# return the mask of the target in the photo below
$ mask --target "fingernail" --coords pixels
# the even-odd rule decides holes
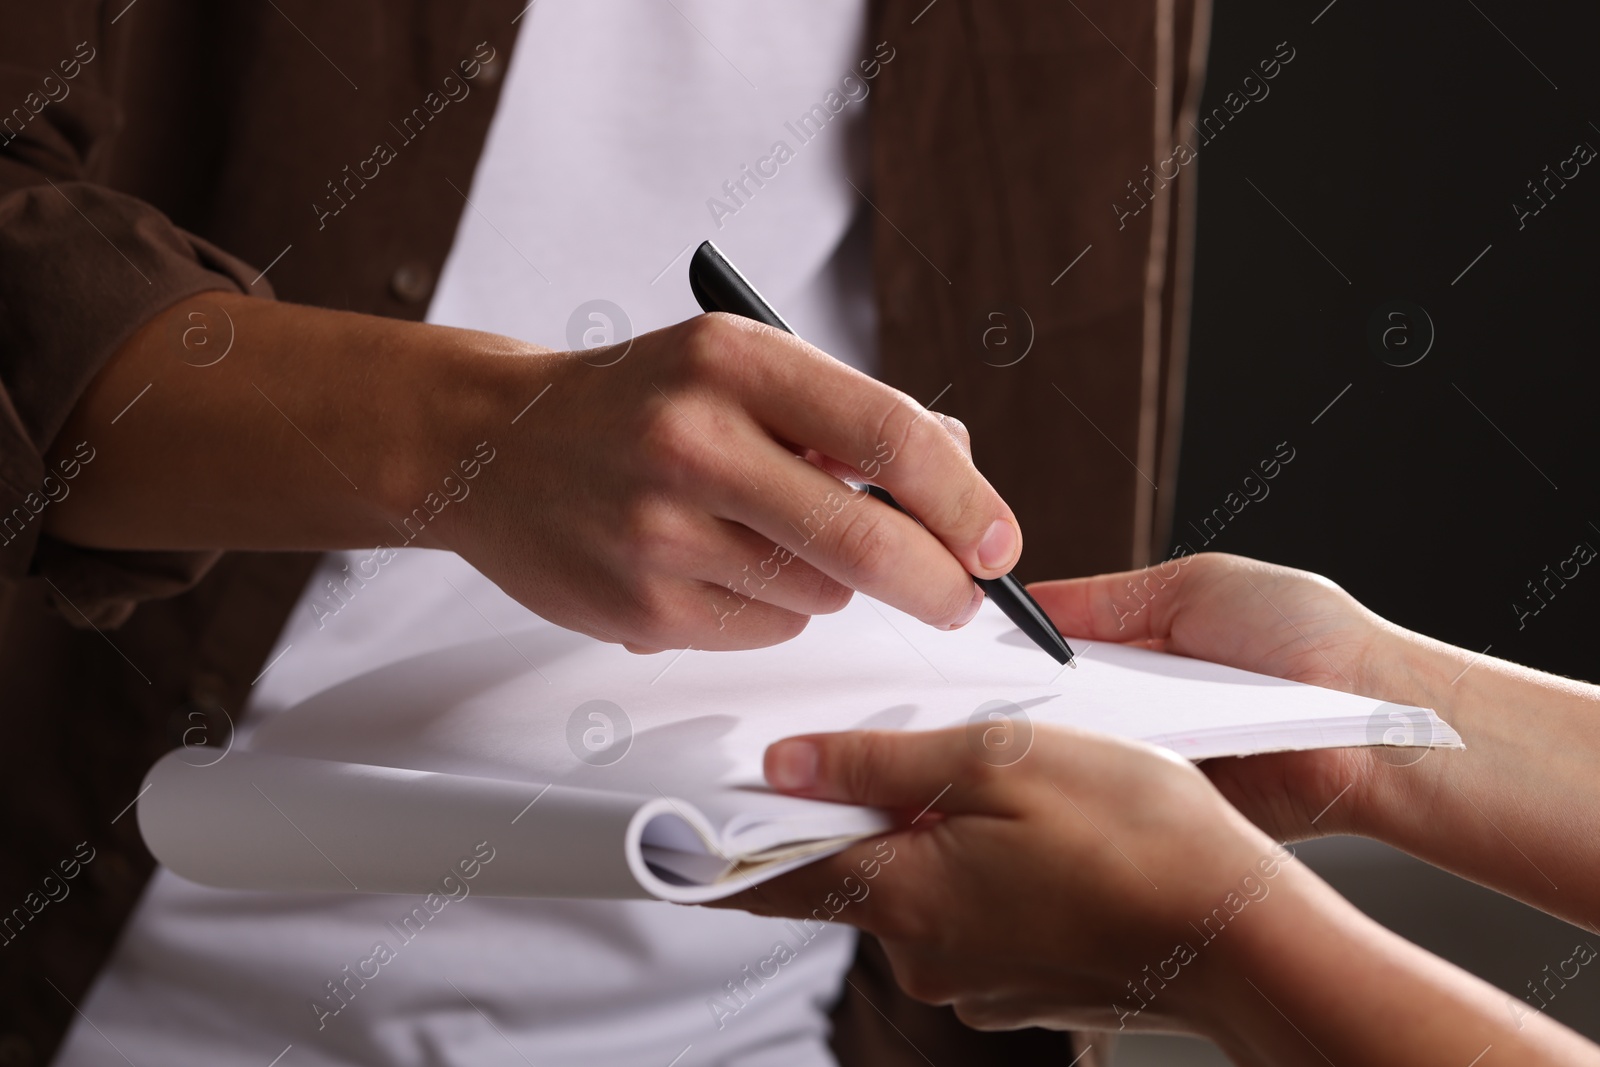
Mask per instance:
[[[976,616],[984,600],[984,594],[981,588],[974,583],[972,600],[959,617],[946,628],[952,630],[959,628],[967,624]]]
[[[981,565],[989,569],[1005,569],[1012,561],[1017,552],[1019,538],[1014,524],[1004,519],[993,521],[984,535],[978,547],[978,556]]]
[[[818,760],[818,750],[812,742],[799,740],[789,740],[776,743],[768,750],[767,771],[768,782],[775,788],[784,791],[800,791],[812,788],[816,783]]]

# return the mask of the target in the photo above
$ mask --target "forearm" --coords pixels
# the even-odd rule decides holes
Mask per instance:
[[[182,301],[145,325],[122,347],[82,396],[53,450],[66,457],[80,440],[95,448],[95,461],[84,466],[69,495],[48,511],[48,528],[55,537],[87,547],[127,549],[326,549],[402,542],[396,527],[432,493],[444,499],[443,479],[474,458],[477,444],[507,431],[520,403],[506,384],[518,374],[537,373],[537,350],[497,337],[215,292]]]
[[[1600,1050],[1528,1006],[1399,938],[1365,917],[1303,868],[1289,868],[1284,882],[1225,932],[1210,965],[1206,1030],[1236,1061],[1249,1066],[1329,1062],[1416,1067],[1490,1067],[1495,1064],[1600,1064]]]
[[[1600,898],[1600,787],[1593,770],[1600,759],[1600,688],[1559,678],[1467,652],[1414,634],[1396,637],[1397,652],[1404,657],[1410,702],[1433,707],[1462,734],[1466,751],[1434,751],[1407,767],[1378,762],[1359,806],[1363,813],[1360,831],[1592,930],[1600,916],[1593,902]]]

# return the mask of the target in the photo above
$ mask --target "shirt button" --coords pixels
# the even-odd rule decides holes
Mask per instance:
[[[481,64],[477,81],[488,87],[492,87],[498,84],[503,76],[505,63],[502,57],[497,53],[495,57],[489,61]]]
[[[396,299],[409,304],[422,304],[432,292],[434,281],[433,273],[424,265],[414,262],[402,264],[391,276],[389,287],[391,293]]]

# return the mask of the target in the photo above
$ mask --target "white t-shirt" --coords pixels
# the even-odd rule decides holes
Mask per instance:
[[[861,77],[860,62],[869,57],[863,0],[737,4],[679,0],[542,0],[528,17],[472,192],[430,312],[429,321],[493,331],[568,350],[572,315],[590,301],[603,298],[623,308],[636,335],[700,313],[686,283],[689,254],[703,239],[712,238],[805,339],[847,362],[871,371],[874,317],[865,226],[870,210],[850,183],[867,189],[865,106],[873,83]],[[813,110],[831,94],[842,108],[821,128]]]
[[[544,0],[522,17],[518,48],[429,317],[568,349],[569,320],[598,341],[622,324],[581,305],[600,298],[622,308],[635,335],[698,313],[685,281],[689,250],[712,236],[808,340],[865,369],[872,365],[872,312],[861,201],[845,177],[865,189],[860,62],[868,53],[863,0],[790,0],[747,6],[696,0]],[[782,924],[745,915],[655,903],[468,899],[452,903],[414,940],[401,944],[389,924],[419,901],[397,895],[247,893],[207,889],[158,871],[57,1057],[57,1064],[290,1067],[556,1064],[756,1067],[829,1063],[826,1017],[854,948],[850,930],[828,929],[760,988],[745,982],[746,971],[795,938]],[[452,553],[405,549],[353,595],[335,598],[325,584],[371,552],[330,554],[293,612],[238,732],[324,687],[400,657],[539,622]],[[792,149],[776,175],[732,199],[722,184],[738,181],[782,140]],[[851,99],[803,144],[786,127],[833,91]],[[364,985],[346,979],[382,940],[395,957]]]

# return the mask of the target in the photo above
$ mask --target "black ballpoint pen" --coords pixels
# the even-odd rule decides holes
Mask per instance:
[[[795,332],[709,240],[699,246],[690,262],[690,285],[693,294],[703,311],[730,313],[758,321],[791,334]],[[1016,579],[1007,574],[995,579],[973,578],[979,586],[1029,638],[1061,664],[1075,666],[1074,654],[1065,640],[1044,612]],[[867,486],[868,492],[877,499],[907,514],[887,491],[878,486]]]

